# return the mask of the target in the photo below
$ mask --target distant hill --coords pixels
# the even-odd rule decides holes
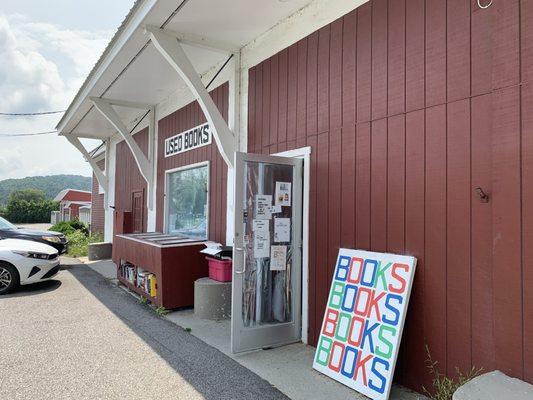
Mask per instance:
[[[69,188],[90,191],[92,184],[92,178],[78,175],[54,175],[52,176],[37,176],[18,179],[9,179],[0,181],[0,204],[6,204],[10,193],[16,190],[29,189],[31,188],[41,190],[44,192],[47,199],[53,199],[61,190]]]

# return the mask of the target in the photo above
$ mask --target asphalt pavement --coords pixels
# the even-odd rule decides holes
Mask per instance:
[[[0,298],[0,399],[238,399],[287,399],[284,395],[266,381],[217,350],[165,319],[158,316],[150,309],[85,265],[71,265],[61,271],[55,280],[26,287],[13,294]]]

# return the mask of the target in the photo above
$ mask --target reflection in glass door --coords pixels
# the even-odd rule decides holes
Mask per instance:
[[[302,179],[302,160],[289,158],[238,153],[236,157],[236,205],[232,327],[232,350],[236,352],[289,343],[300,340],[301,331],[301,259]]]

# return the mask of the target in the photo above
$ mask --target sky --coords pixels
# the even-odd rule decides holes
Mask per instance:
[[[0,0],[0,113],[21,113],[65,110],[133,4],[132,0]],[[21,117],[0,116],[0,180],[30,176],[64,174],[91,175],[91,169],[78,151],[63,138],[55,134],[39,136],[9,137],[4,135],[52,131],[61,117],[60,115]],[[83,143],[90,150],[101,142],[88,140]]]

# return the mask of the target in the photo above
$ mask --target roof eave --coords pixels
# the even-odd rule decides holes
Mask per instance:
[[[62,135],[67,134],[64,130],[69,121],[73,118],[79,108],[85,99],[90,95],[91,91],[102,75],[113,61],[119,52],[135,31],[142,25],[145,18],[159,0],[136,0],[132,8],[105,49],[80,88],[61,119],[56,126],[56,130]]]

